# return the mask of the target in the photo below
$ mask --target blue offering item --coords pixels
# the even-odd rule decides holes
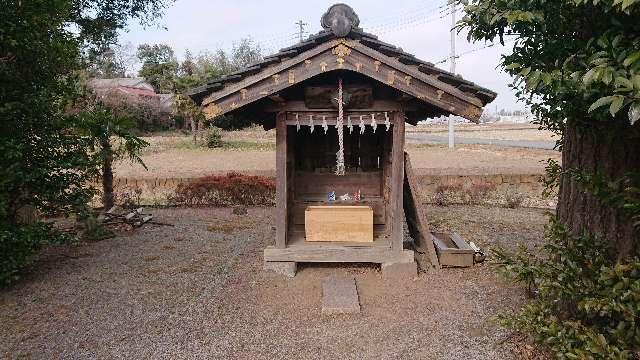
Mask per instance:
[[[330,191],[332,192],[328,193],[328,201],[331,202],[335,202],[336,200],[336,195],[335,191]]]

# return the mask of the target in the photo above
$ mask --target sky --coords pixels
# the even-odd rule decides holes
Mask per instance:
[[[251,38],[261,46],[264,56],[273,53],[298,41],[300,27],[295,23],[302,19],[306,37],[321,30],[320,17],[336,1],[310,0],[305,1],[283,0],[261,1],[254,0],[236,1],[206,0],[177,0],[165,10],[163,17],[150,27],[144,27],[132,22],[126,31],[120,34],[120,44],[130,43],[134,48],[143,43],[162,43],[171,45],[179,59],[187,49],[193,54],[220,49],[230,49],[234,43],[244,38]],[[449,60],[450,46],[451,12],[446,0],[367,0],[342,0],[352,7],[360,18],[360,28],[376,35],[382,40],[395,45],[423,60],[435,63],[439,67],[449,71],[451,65]],[[469,43],[464,32],[456,35],[456,53],[461,55],[456,61],[456,73],[471,81],[497,92],[499,96],[487,107],[490,113],[497,109],[522,110],[526,107],[517,101],[513,91],[508,86],[513,79],[498,68],[501,55],[510,51],[509,44],[504,47],[498,44],[488,47],[486,43]],[[457,16],[462,17],[461,9],[457,10]]]

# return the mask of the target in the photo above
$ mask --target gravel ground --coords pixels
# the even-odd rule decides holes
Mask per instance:
[[[490,320],[496,313],[517,308],[525,299],[524,288],[499,279],[491,264],[486,263],[467,269],[447,269],[438,274],[428,272],[399,283],[387,283],[381,278],[378,267],[360,264],[332,265],[303,265],[293,280],[262,271],[262,248],[273,241],[272,209],[249,209],[249,216],[237,217],[228,209],[152,209],[156,219],[176,226],[150,226],[96,243],[53,247],[44,251],[30,273],[11,289],[0,292],[0,358],[165,358],[276,359],[285,358],[318,359],[330,358],[361,359],[378,358],[445,359],[533,359],[543,355],[524,338],[499,328]],[[541,210],[473,207],[426,207],[435,229],[453,230],[486,248],[498,243],[513,247],[516,242],[539,243],[546,218]],[[328,317],[321,315],[321,283],[326,276],[348,274],[356,278],[362,310],[360,315]]]

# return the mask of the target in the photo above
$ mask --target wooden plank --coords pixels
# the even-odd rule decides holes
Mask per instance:
[[[392,233],[392,251],[400,253],[403,249],[403,238],[404,234],[403,227],[403,190],[404,168],[404,147],[405,133],[404,112],[394,112],[395,121],[393,127],[393,132],[391,162],[392,169],[391,172],[391,184],[390,205]]]
[[[304,88],[305,102],[306,107],[313,109],[323,109],[337,108],[337,104],[335,101],[337,88],[335,84],[329,84],[331,85],[308,86]],[[345,104],[345,108],[354,109],[372,108],[373,98],[373,90],[370,84],[354,84],[350,83],[344,85],[344,90],[349,96],[348,103]]]
[[[305,221],[305,211],[308,206],[319,205],[326,205],[325,199],[315,201],[306,201],[297,200],[293,201],[289,209],[289,213],[290,225],[304,225]],[[377,198],[374,200],[370,199],[356,203],[354,202],[340,203],[335,205],[365,205],[371,207],[373,210],[373,219],[374,225],[383,225],[387,222],[385,218],[386,210],[382,198]]]
[[[406,72],[384,62],[376,61],[367,54],[360,53],[359,51],[353,51],[346,59],[345,66],[355,67],[359,64],[365,64],[359,67],[359,72],[365,75],[424,102],[430,104],[453,114],[461,116],[476,122],[482,111],[482,104],[478,98],[470,98],[465,95],[459,97],[451,93],[446,89],[451,88],[451,86],[434,79],[428,82],[422,80],[430,77],[419,72],[415,73]]]
[[[330,47],[324,44],[307,52],[306,58],[300,58],[294,62],[285,61],[280,65],[268,69],[251,77],[251,81],[243,81],[208,96],[203,102],[203,111],[207,118],[213,118],[268,96],[325,72],[341,69],[353,70],[379,81],[410,95],[454,114],[476,121],[482,113],[482,101],[423,73],[356,42],[345,42],[350,50],[343,58],[333,54]],[[333,45],[343,46],[344,40],[339,40]]]
[[[381,196],[381,189],[382,171],[372,171],[366,172],[348,173],[343,176],[339,176],[329,173],[318,173],[307,171],[297,171],[295,179],[296,199],[304,199],[309,195],[314,195],[322,197],[326,200],[326,195],[331,191],[336,191],[337,197],[346,193],[352,194],[359,190],[364,198],[371,196],[372,197]]]
[[[438,254],[440,264],[445,267],[468,267],[473,266],[474,260],[474,252],[459,235],[455,233],[451,234],[439,233],[432,234],[434,243]]]
[[[267,247],[264,251],[264,261],[271,261],[300,262],[354,262],[377,263],[400,262],[405,263],[414,261],[414,256],[413,251],[408,250],[400,252],[394,252],[387,248],[375,247],[351,247],[327,244],[310,244],[308,243],[304,245],[294,246],[289,246],[284,249],[280,249],[273,247]]]
[[[305,212],[305,229],[306,241],[311,242],[373,242],[373,211],[370,207],[358,205],[350,206],[309,206]]]
[[[265,112],[277,112],[286,111],[303,113],[304,112],[322,112],[333,113],[338,111],[334,108],[318,109],[310,109],[305,105],[304,101],[291,100],[282,105],[271,105],[264,108]],[[348,108],[345,112],[345,116],[352,114],[369,114],[373,112],[382,112],[387,111],[389,112],[402,110],[402,105],[396,101],[386,100],[375,100],[370,108],[356,109]],[[417,111],[419,108],[415,104],[404,109],[406,111]]]
[[[441,267],[434,245],[426,217],[422,208],[422,205],[417,191],[418,187],[415,178],[411,164],[409,154],[405,152],[404,164],[405,170],[403,203],[404,211],[410,233],[415,242],[416,251],[420,254],[425,254],[434,269],[440,269]]]
[[[287,173],[287,136],[286,113],[278,114],[276,125],[276,248],[286,248],[286,243],[288,216]]]
[[[221,98],[227,96],[257,83],[265,79],[271,78],[272,76],[284,71],[297,64],[299,64],[310,58],[319,54],[336,45],[336,42],[329,41],[302,53],[290,59],[284,61],[277,65],[269,67],[257,74],[246,78],[240,82],[227,87],[220,91],[212,93],[203,100],[202,104],[203,106],[211,102],[216,101]]]
[[[464,92],[448,84],[422,73],[415,68],[403,64],[395,58],[390,57],[383,54],[362,44],[358,41],[350,42],[349,46],[356,50],[393,68],[398,71],[406,73],[416,79],[418,79],[433,87],[438,88],[466,102],[482,107],[482,103],[479,99]]]

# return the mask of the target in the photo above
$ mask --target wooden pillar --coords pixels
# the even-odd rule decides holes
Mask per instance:
[[[275,247],[281,249],[286,248],[287,232],[288,205],[287,192],[287,132],[286,117],[286,113],[284,112],[277,115],[276,122],[276,232]]]
[[[405,123],[404,118],[404,112],[400,111],[394,113],[392,148],[391,191],[391,200],[390,202],[392,215],[391,217],[392,227],[391,246],[393,252],[400,253],[403,251],[403,198],[404,162]]]

